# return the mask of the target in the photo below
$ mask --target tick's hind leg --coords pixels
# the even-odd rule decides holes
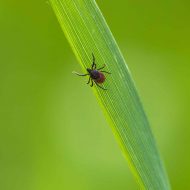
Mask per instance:
[[[104,90],[108,90],[107,89],[101,86],[96,82],[94,83],[100,88]]]

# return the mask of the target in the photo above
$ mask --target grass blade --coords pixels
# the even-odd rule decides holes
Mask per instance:
[[[108,76],[104,86],[109,90],[105,91],[97,87],[94,87],[94,91],[98,99],[113,130],[116,135],[134,173],[142,189],[163,190],[171,189],[169,183],[157,150],[153,136],[151,132],[150,127],[140,101],[133,81],[128,68],[122,55],[104,19],[95,1],[93,0],[49,0],[52,6],[63,30],[74,52],[83,68],[83,69],[91,67],[92,59],[92,52],[95,55],[97,64],[100,68],[104,63],[108,67],[105,69],[112,73],[112,74]]]

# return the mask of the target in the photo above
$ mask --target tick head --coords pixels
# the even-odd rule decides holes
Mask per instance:
[[[92,71],[92,69],[88,68],[86,69],[88,73],[91,73]]]

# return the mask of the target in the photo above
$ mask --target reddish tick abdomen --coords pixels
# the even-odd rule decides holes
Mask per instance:
[[[95,80],[96,82],[101,84],[102,83],[105,81],[105,75],[103,73],[99,72],[99,77],[96,79]]]

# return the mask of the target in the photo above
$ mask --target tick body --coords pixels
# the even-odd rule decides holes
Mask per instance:
[[[106,78],[104,74],[100,71],[96,70],[94,70],[87,68],[87,70],[89,74],[91,79],[95,81],[93,82],[96,82],[100,84],[104,82]]]
[[[91,85],[90,86],[92,87],[94,83],[99,87],[104,90],[108,90],[106,89],[99,84],[105,83],[104,82],[106,78],[104,74],[105,73],[110,74],[112,73],[102,70],[106,65],[104,65],[100,68],[97,69],[96,67],[95,58],[92,52],[93,62],[91,68],[88,68],[86,69],[88,73],[86,74],[80,74],[75,72],[73,72],[79,76],[89,76],[89,79],[87,83],[88,85],[91,81]]]

